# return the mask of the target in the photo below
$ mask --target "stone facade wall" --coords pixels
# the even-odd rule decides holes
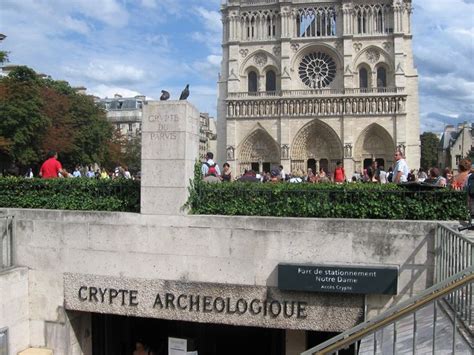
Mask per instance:
[[[0,331],[4,328],[8,328],[9,354],[16,354],[28,347],[30,330],[29,327],[29,320],[30,316],[29,309],[29,298],[28,269],[23,267],[0,272]]]
[[[397,147],[406,152],[409,168],[418,168],[420,159],[419,138],[418,76],[413,59],[410,21],[411,1],[380,0],[366,5],[372,9],[383,9],[385,25],[381,28],[368,19],[366,33],[359,33],[357,12],[360,2],[335,0],[321,4],[308,1],[245,1],[233,0],[222,7],[223,31],[223,60],[219,82],[218,115],[219,134],[218,159],[220,163],[228,161],[237,174],[257,163],[262,171],[263,163],[282,165],[287,173],[303,166],[305,171],[309,159],[330,160],[329,169],[333,170],[337,160],[343,160],[348,177],[364,168],[364,159],[383,159],[386,170],[393,164],[393,151]],[[304,129],[299,121],[313,121],[333,129],[337,125],[335,142],[340,146],[339,152],[326,156],[323,150],[307,151],[304,160],[296,159],[285,153],[300,143],[292,139]],[[309,87],[300,77],[303,58],[312,53],[324,53],[332,58],[336,70],[331,83],[317,89]],[[304,36],[298,33],[298,15],[312,8],[326,13],[329,17],[335,14],[335,24],[330,32],[323,30],[323,35],[315,33]],[[256,133],[271,138],[278,151],[270,156],[263,154],[257,139],[248,141]],[[266,92],[266,75],[271,69],[276,75],[275,91]],[[312,134],[305,139],[308,146],[328,144],[322,138]],[[249,72],[257,73],[257,92],[249,92]],[[362,67],[367,69],[368,88],[361,88],[359,71]],[[376,74],[379,67],[386,70],[386,84],[379,87]],[[356,146],[360,131],[368,131],[366,147]],[[382,153],[369,143],[378,138],[378,145],[383,146]],[[377,124],[377,131],[383,131],[383,139],[369,128]]]
[[[433,266],[433,238],[435,222],[352,220],[253,217],[199,216],[159,216],[119,213],[30,210],[5,210],[16,216],[15,259],[17,265],[29,267],[29,299],[30,341],[32,346],[46,346],[57,343],[60,334],[71,334],[66,343],[55,348],[70,349],[74,346],[91,346],[87,333],[88,319],[76,318],[64,312],[64,273],[119,279],[169,280],[184,284],[191,283],[217,284],[273,288],[277,286],[277,267],[278,263],[399,266],[399,293],[395,296],[368,295],[366,299],[369,317],[398,302],[417,294],[432,284]],[[320,317],[314,329],[331,329],[332,317]],[[313,297],[322,305],[331,294]],[[302,293],[301,296],[312,298],[310,294]],[[83,331],[72,331],[77,327]]]

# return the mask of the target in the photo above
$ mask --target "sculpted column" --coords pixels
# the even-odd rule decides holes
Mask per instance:
[[[195,160],[199,158],[199,111],[187,101],[153,101],[144,106],[142,128],[142,149],[141,214],[173,215],[182,214],[181,208],[187,200],[189,180],[193,177]]]

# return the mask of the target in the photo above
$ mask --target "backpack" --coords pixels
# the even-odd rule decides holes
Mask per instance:
[[[205,165],[208,166],[208,171],[206,175],[207,176],[212,175],[217,177],[217,172],[216,165],[218,164],[210,164],[206,162]]]
[[[390,172],[387,177],[387,181],[390,182],[392,182],[393,178],[393,172]]]
[[[471,173],[468,178],[467,185],[467,191],[470,198],[474,199],[474,173]]]

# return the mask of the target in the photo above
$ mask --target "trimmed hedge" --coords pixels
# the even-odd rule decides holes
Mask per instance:
[[[125,179],[101,180],[82,178],[56,179],[36,179],[14,178],[0,178],[0,208],[24,208],[77,210],[140,212],[140,182]]]
[[[190,188],[190,196],[186,206],[190,208],[192,214],[198,214],[295,217],[341,218],[374,219],[441,220],[465,220],[468,216],[465,193],[444,189],[428,190],[423,191],[392,184],[379,185],[375,184],[349,183],[340,185],[327,183],[329,184],[251,183],[241,183],[237,182],[229,183],[211,184],[195,179]]]

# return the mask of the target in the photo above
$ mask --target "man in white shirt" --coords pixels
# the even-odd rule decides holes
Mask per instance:
[[[396,162],[393,171],[393,182],[398,184],[399,183],[407,182],[407,178],[409,173],[409,168],[405,160],[401,151],[397,150],[395,153],[394,157]]]
[[[279,166],[280,172],[280,177],[282,181],[285,181],[286,179],[286,174],[282,165]]]
[[[385,171],[383,166],[380,166],[379,171],[379,182],[382,184],[386,184],[387,182],[387,177],[388,175],[386,171]]]
[[[206,161],[203,165],[202,163],[201,172],[203,177],[205,177],[209,175],[213,175],[217,177],[221,177],[221,172],[219,166],[213,160],[213,153],[209,151],[206,155]]]

